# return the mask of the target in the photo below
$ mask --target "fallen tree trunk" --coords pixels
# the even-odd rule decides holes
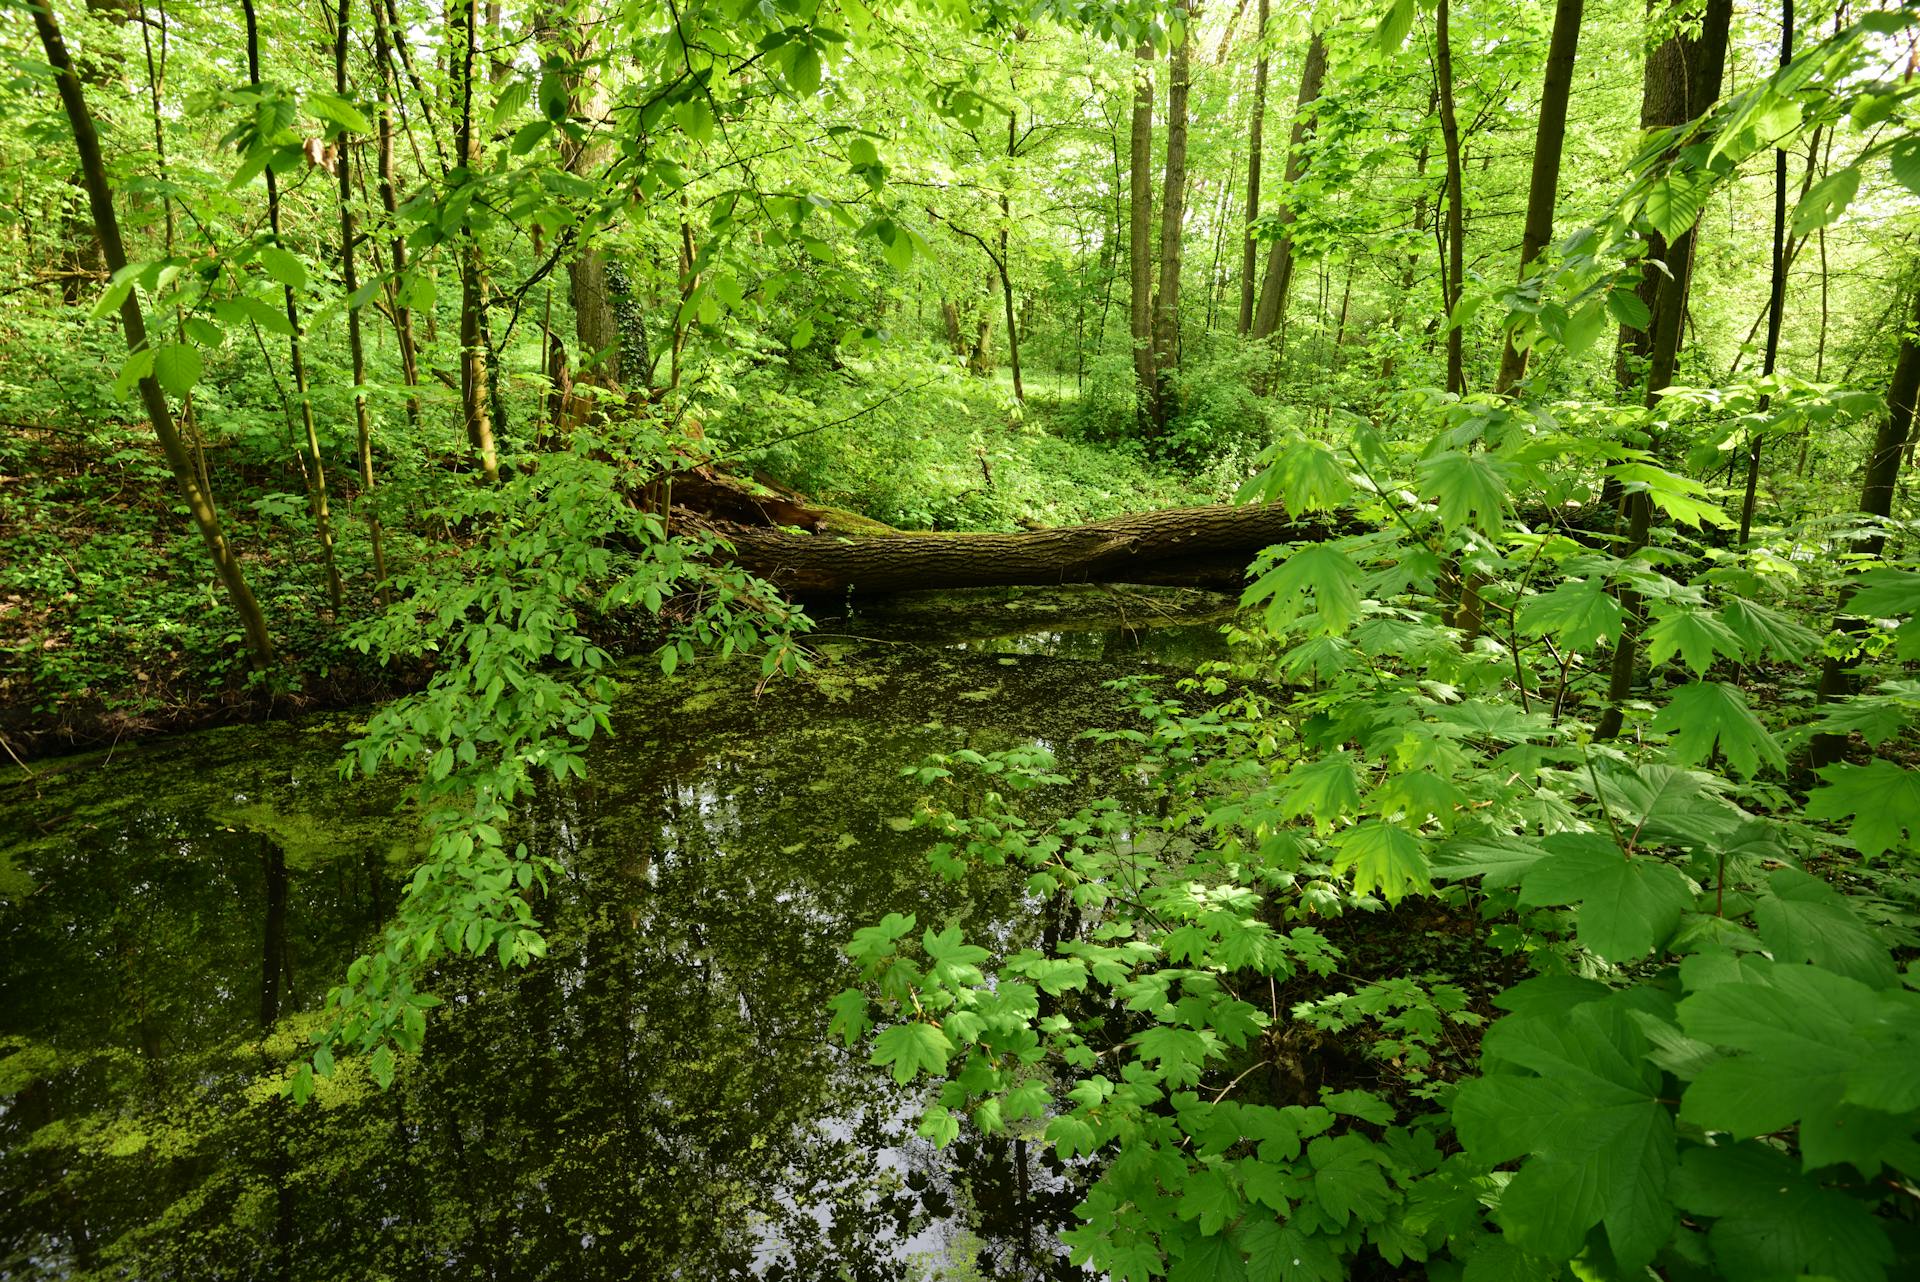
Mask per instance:
[[[1224,505],[1147,512],[1090,524],[1018,533],[900,533],[851,536],[760,528],[726,530],[736,562],[790,593],[821,596],[853,590],[876,593],[989,586],[1027,586],[1093,582],[1191,586],[1236,591],[1244,585],[1246,567],[1259,550],[1277,543],[1327,540],[1362,529],[1348,518],[1296,519],[1277,506]]]

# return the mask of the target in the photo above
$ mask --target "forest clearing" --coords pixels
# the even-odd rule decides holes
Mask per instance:
[[[1920,380],[1920,2],[1683,0],[485,0],[26,0],[0,13],[0,805],[0,1276],[26,1278],[1114,1279],[1118,1282],[1895,1282],[1920,1275],[1920,520],[1913,491]]]

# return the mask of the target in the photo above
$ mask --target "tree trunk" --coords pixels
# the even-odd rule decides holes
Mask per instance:
[[[1198,15],[1191,0],[1180,0],[1182,36],[1169,55],[1167,135],[1161,214],[1159,277],[1153,321],[1154,356],[1153,425],[1156,434],[1164,432],[1174,412],[1172,378],[1178,364],[1179,314],[1185,204],[1191,28]]]
[[[467,439],[488,484],[498,484],[499,471],[489,407],[488,352],[485,336],[485,301],[480,252],[471,224],[461,231],[459,257],[462,291],[459,327],[462,413]],[[475,158],[473,115],[474,67],[477,54],[478,0],[457,0],[448,10],[454,29],[451,56],[455,105],[458,113],[455,140],[456,166],[471,180]]]
[[[1130,181],[1130,330],[1136,374],[1136,394],[1143,408],[1151,406],[1156,384],[1152,340],[1152,248],[1151,244],[1152,182],[1151,136],[1154,95],[1150,63],[1154,52],[1151,44],[1139,44],[1131,126]]]
[[[1011,205],[1009,193],[1003,189],[999,198],[1001,217],[998,239],[999,252],[994,261],[1000,284],[1008,336],[1009,364],[1014,393],[1017,401],[1025,403],[1020,353],[1023,328],[1016,319],[1014,292],[1010,277],[1009,229],[1011,222]],[[1007,156],[1010,163],[1017,154],[1017,113],[1010,110],[1008,114],[1007,141]]]
[[[1649,63],[1646,97],[1648,104],[1662,106],[1676,98],[1682,105],[1678,123],[1704,114],[1718,98],[1724,74],[1732,0],[1708,0],[1700,40],[1660,62],[1663,74],[1678,77],[1679,83],[1655,92],[1653,59]],[[1662,391],[1671,384],[1681,343],[1695,237],[1690,227],[1667,248],[1667,271],[1653,278],[1659,285],[1653,302],[1645,407],[1656,407]],[[1613,654],[1605,709],[1596,728],[1597,739],[1617,737],[1624,723],[1624,704],[1633,688],[1644,608],[1638,593],[1623,586],[1617,595],[1625,616],[1621,638]],[[1627,496],[1624,506],[1629,528],[1624,556],[1631,559],[1647,546],[1653,510],[1649,493],[1641,490]],[[1650,108],[1643,106],[1643,123]]]
[[[230,600],[240,618],[253,666],[262,672],[272,669],[275,655],[264,617],[225,538],[211,496],[199,483],[188,448],[177,431],[167,399],[156,378],[150,374],[138,380],[142,403],[175,479],[177,489],[202,538]],[[49,7],[35,7],[30,11],[48,63],[55,72],[57,88],[74,137],[97,238],[109,273],[118,273],[127,263],[97,132],[66,45]],[[130,290],[119,307],[129,353],[138,353],[149,346],[138,293]]]
[[[344,607],[344,592],[335,554],[324,463],[312,406],[303,349],[303,329],[294,285],[283,282],[284,307],[290,331],[288,338],[289,360],[305,438],[309,505],[321,554],[329,601],[336,616]],[[249,74],[252,84],[261,84],[257,17],[253,0],[243,0]],[[272,244],[283,249],[280,201],[276,176],[271,166],[264,170],[270,231]]]
[[[1276,543],[1323,540],[1352,532],[1351,522],[1295,520],[1278,506],[1225,505],[1144,513],[1087,525],[1015,534],[973,533],[899,534],[850,538],[759,529],[729,533],[735,561],[784,590],[803,594],[839,594],[851,589],[878,593],[959,587],[1104,582],[1165,583],[1236,589],[1245,585],[1244,569],[1258,551]]]
[[[392,312],[404,384],[409,390],[406,405],[410,423],[417,428],[420,422],[419,367],[411,313],[400,292],[407,267],[406,237],[399,232],[397,194],[393,178],[392,98],[401,92],[399,77],[393,63],[389,32],[383,0],[369,0],[374,26],[374,52],[378,105],[376,144],[377,185],[390,237],[392,277],[386,288]]]
[[[338,181],[342,284],[347,300],[348,341],[353,384],[357,453],[361,491],[375,569],[376,594],[385,601],[387,573],[381,525],[373,499],[375,483],[371,449],[371,424],[365,395],[366,367],[357,276],[355,219],[352,212],[351,149],[343,135],[336,150]],[[351,0],[339,0],[336,23],[335,64],[336,93],[344,100],[348,99],[347,60],[351,15]]]
[[[1890,517],[1903,452],[1912,434],[1916,402],[1920,397],[1920,279],[1913,284],[1912,314],[1901,338],[1898,359],[1889,388],[1889,412],[1878,429],[1865,469],[1859,509],[1862,514],[1883,519]],[[1817,695],[1819,703],[1828,703],[1853,692],[1853,659],[1830,657],[1825,661]],[[1815,769],[1836,762],[1844,751],[1846,735],[1817,734],[1810,745],[1810,763]],[[1853,591],[1851,585],[1842,590],[1835,627],[1844,634],[1861,632],[1866,622],[1846,613]],[[1877,530],[1853,545],[1855,551],[1877,558],[1885,549],[1885,535]]]
[[[943,297],[939,300],[948,348],[953,354],[965,356],[969,350],[962,331],[960,317],[957,305],[949,298]]]
[[[1772,375],[1776,366],[1784,308],[1787,263],[1785,254],[1787,154],[1783,147],[1775,152],[1774,214],[1771,253],[1770,290],[1762,378]],[[1743,549],[1749,541],[1755,509],[1762,454],[1762,438],[1756,431],[1748,444],[1748,466],[1741,513],[1738,542]],[[1782,0],[1782,40],[1779,62],[1784,68],[1792,59],[1794,17],[1792,0]],[[1764,392],[1756,408],[1756,416],[1763,418],[1770,406],[1771,394]]]
[[[576,351],[583,380],[614,391],[622,386],[621,337],[611,298],[604,254],[591,238],[595,227],[583,228],[584,242],[567,263],[570,301],[575,315]],[[568,74],[569,115],[587,118],[587,139],[577,143],[561,134],[562,162],[567,173],[587,179],[606,164],[612,148],[603,140],[596,140],[593,133],[608,110],[606,90],[598,73],[589,67],[594,54],[592,30],[583,25],[576,29],[570,52],[577,66],[590,68]]]
[[[1257,54],[1254,95],[1249,135],[1249,150],[1245,226],[1243,233],[1241,285],[1237,332],[1245,336],[1252,329],[1256,295],[1256,277],[1258,266],[1258,246],[1251,229],[1259,214],[1260,181],[1269,60],[1266,39],[1269,0],[1259,0],[1256,35]]]
[[[1294,266],[1292,242],[1287,230],[1295,219],[1290,205],[1283,201],[1278,218],[1280,233],[1270,245],[1252,331],[1254,338],[1264,338],[1275,331],[1285,309],[1291,287]],[[1312,105],[1320,98],[1326,70],[1326,49],[1321,34],[1315,32],[1308,47],[1302,71],[1283,179],[1289,190],[1300,180],[1306,165],[1304,147],[1313,130]]]
[[[1445,223],[1446,252],[1444,294],[1447,353],[1447,390],[1457,395],[1465,393],[1463,353],[1464,325],[1457,314],[1463,290],[1464,256],[1464,207],[1460,136],[1455,105],[1450,29],[1450,1],[1439,0],[1435,24],[1435,58],[1436,88],[1446,169],[1445,177],[1447,209]]]
[[[1557,0],[1545,71],[1519,265],[1521,280],[1552,238],[1557,188],[1563,153],[1568,102],[1584,0]],[[1505,396],[1525,375],[1529,352],[1515,347],[1510,333],[1504,347],[1495,390]]]

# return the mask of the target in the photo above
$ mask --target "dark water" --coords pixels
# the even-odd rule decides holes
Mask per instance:
[[[1117,784],[1126,769],[1075,744],[1076,731],[1124,719],[1103,681],[1149,665],[1186,666],[1216,650],[1213,602],[1170,594],[1093,592],[953,597],[823,623],[819,671],[754,696],[757,669],[710,664],[672,681],[633,668],[615,718],[618,737],[595,748],[587,783],[540,799],[523,817],[529,840],[564,867],[541,911],[553,948],[544,963],[510,975],[478,962],[445,970],[426,1050],[384,1094],[349,1069],[299,1111],[273,1098],[274,1083],[304,1046],[324,993],[389,912],[418,837],[392,783],[339,783],[333,767],[353,719],[333,717],[188,735],[13,774],[0,801],[0,1276],[188,1278],[1004,1278],[1075,1276],[1052,1242],[1078,1196],[1043,1144],[969,1135],[939,1151],[911,1135],[918,1097],[826,1038],[825,1001],[852,980],[841,946],[855,929],[895,910],[1001,950],[1022,947],[1043,925],[1016,885],[985,876],[947,884],[926,867],[923,836],[899,830],[915,794],[896,772],[928,751],[1046,741],[1091,789]]]

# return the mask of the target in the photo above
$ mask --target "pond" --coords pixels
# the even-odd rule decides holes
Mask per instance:
[[[586,783],[539,798],[522,816],[527,841],[562,864],[551,895],[538,905],[552,952],[526,972],[469,962],[443,969],[426,1049],[384,1093],[347,1068],[302,1110],[278,1101],[273,1086],[305,1045],[325,992],[388,915],[420,841],[395,780],[339,782],[334,766],[356,718],[340,714],[184,735],[15,771],[0,793],[0,1272],[8,1277],[1005,1278],[1075,1276],[1054,1239],[1079,1195],[1046,1146],[971,1135],[940,1151],[912,1135],[921,1096],[828,1039],[826,1001],[853,980],[842,946],[855,929],[896,910],[1008,951],[1039,937],[1041,916],[1012,880],[943,881],[925,863],[925,835],[904,828],[916,791],[898,772],[928,752],[1045,742],[1087,790],[1125,786],[1126,765],[1074,740],[1079,730],[1125,720],[1108,679],[1155,668],[1173,673],[1221,653],[1222,599],[1197,593],[1087,590],[951,594],[821,622],[817,671],[756,693],[757,666],[704,664],[669,681],[647,666],[625,668],[613,739],[595,743]]]

